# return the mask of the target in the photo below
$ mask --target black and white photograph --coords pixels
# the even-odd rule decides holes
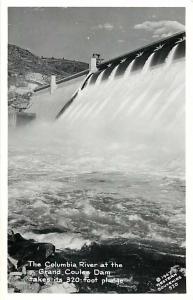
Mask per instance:
[[[7,293],[78,294],[186,294],[186,196],[185,147],[186,65],[186,7],[168,7],[164,6],[135,7],[65,6],[58,7],[38,6],[24,6],[8,7],[7,85],[8,141],[8,153],[7,278]]]

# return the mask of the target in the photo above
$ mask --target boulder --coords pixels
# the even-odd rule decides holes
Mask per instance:
[[[49,243],[39,243],[33,240],[28,240],[24,238],[18,233],[14,234],[13,231],[9,231],[11,232],[8,232],[8,252],[11,257],[19,261],[17,266],[20,267],[24,266],[30,260],[32,260],[40,262],[40,263],[45,261],[49,256],[55,252],[55,247],[53,244]]]

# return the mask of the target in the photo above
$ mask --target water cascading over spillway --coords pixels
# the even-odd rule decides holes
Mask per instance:
[[[81,135],[96,136],[117,143],[127,144],[131,147],[143,147],[149,156],[156,154],[164,160],[166,165],[166,161],[170,156],[169,154],[175,153],[175,159],[179,162],[179,156],[183,156],[184,144],[184,100],[185,96],[184,77],[184,57],[177,58],[177,54],[181,45],[181,40],[175,43],[166,51],[163,44],[146,55],[141,53],[129,61],[122,76],[116,76],[119,69],[120,65],[126,63],[125,60],[121,62],[113,68],[107,80],[103,80],[105,72],[105,69],[100,72],[94,84],[91,84],[93,75],[89,78],[89,82],[84,89],[81,90],[69,109],[67,109],[59,121],[65,127],[81,136]],[[163,63],[155,65],[152,64],[158,54],[164,51],[165,58]],[[139,59],[142,63],[141,68],[137,67],[139,64]],[[163,152],[167,155],[162,158]]]

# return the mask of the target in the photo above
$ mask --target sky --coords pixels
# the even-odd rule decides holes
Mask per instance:
[[[185,9],[174,7],[123,7],[117,8],[105,7],[62,7],[58,8],[50,7],[12,7],[8,9],[8,42],[29,50],[36,55],[48,57],[55,57],[89,62],[93,53],[100,53],[102,58],[107,60],[123,54],[152,42],[181,31],[185,31]]]

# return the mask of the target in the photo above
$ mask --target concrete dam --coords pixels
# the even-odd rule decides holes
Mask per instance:
[[[156,76],[165,78],[164,73],[168,74],[168,86],[170,79],[173,83],[173,75],[170,76],[170,69],[180,69],[176,73],[183,73],[184,60],[185,56],[185,33],[182,32],[130,52],[126,54],[94,66],[90,69],[66,78],[55,83],[54,92],[50,94],[50,85],[35,90],[33,98],[33,104],[29,111],[37,114],[37,119],[47,120],[52,121],[59,118],[64,114],[63,118],[67,117],[71,110],[74,116],[81,106],[86,103],[86,97],[90,97],[90,93],[94,92],[94,97],[98,92],[98,99],[95,106],[91,110],[93,100],[88,103],[89,109],[96,116],[97,105],[107,106],[106,102],[110,102],[115,89],[119,100],[115,105],[113,115],[117,114],[122,109],[118,106],[124,107],[124,100],[129,95],[133,98],[131,87],[136,77],[135,90],[141,89],[139,85],[146,81],[145,85],[140,93],[140,99],[144,98],[144,105],[147,110],[152,99],[147,100],[148,94],[148,89],[151,93],[152,77],[155,81]],[[157,102],[159,101],[158,90],[156,93]],[[83,115],[87,107],[81,109]],[[128,91],[123,92],[124,86]],[[81,116],[81,110],[79,109],[79,113]],[[136,107],[138,102],[136,98]],[[162,98],[161,91],[160,98]],[[176,64],[178,61],[178,67]],[[165,93],[170,91],[165,91]]]

